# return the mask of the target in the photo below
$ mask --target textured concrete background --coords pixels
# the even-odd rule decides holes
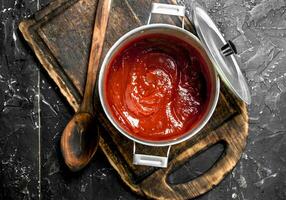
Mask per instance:
[[[39,195],[44,199],[139,199],[124,186],[117,175],[100,151],[94,160],[83,172],[76,174],[69,173],[65,168],[59,153],[59,139],[62,131],[72,114],[72,110],[67,104],[52,81],[48,77],[46,73],[40,69],[39,63],[21,36],[17,28],[20,20],[27,17],[47,4],[51,0],[1,0],[0,9],[0,133],[0,199],[38,199]],[[246,200],[270,200],[286,199],[286,50],[286,0],[202,0],[201,3],[213,18],[227,39],[231,39],[236,45],[239,53],[238,58],[242,70],[246,75],[251,90],[253,104],[249,107],[250,113],[250,126],[248,143],[242,158],[234,170],[218,187],[198,199],[205,200],[231,199]],[[192,1],[178,1],[190,8]],[[39,126],[43,127],[40,132]]]

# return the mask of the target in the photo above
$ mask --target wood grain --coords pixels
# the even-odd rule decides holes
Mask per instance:
[[[97,11],[94,26],[92,37],[92,42],[91,44],[89,60],[87,74],[85,89],[83,99],[80,109],[80,111],[88,112],[94,115],[93,100],[96,81],[98,69],[104,42],[106,31],[109,15],[112,0],[99,0],[99,2],[97,6]]]
[[[191,199],[208,191],[216,185],[231,171],[238,161],[245,146],[248,133],[248,116],[246,106],[230,93],[228,89],[222,84],[219,101],[214,114],[203,130],[192,139],[172,147],[170,154],[169,165],[167,169],[161,169],[150,167],[136,166],[132,164],[132,142],[124,137],[112,127],[99,106],[98,98],[94,99],[95,106],[98,111],[98,121],[101,134],[100,147],[125,184],[129,186],[131,190],[146,197],[156,199]],[[39,12],[38,17],[23,21],[20,25],[21,31],[49,75],[59,87],[61,92],[66,98],[68,102],[76,111],[82,98],[83,88],[87,66],[88,48],[85,48],[90,44],[92,29],[92,20],[95,13],[95,1],[91,0],[65,1],[57,0],[58,7],[53,6],[47,7],[44,13]],[[108,25],[103,54],[105,54],[115,41],[126,32],[147,22],[151,0],[114,0]],[[171,184],[168,180],[168,176],[180,168],[185,166],[186,162],[217,143],[223,143],[225,147],[224,153],[220,156],[218,161],[207,171],[194,179],[177,184]],[[151,23],[161,22],[175,24],[179,26],[181,22],[178,18],[155,15]],[[147,148],[142,145],[138,145],[138,152],[162,155],[167,151],[163,148]],[[188,20],[185,27],[192,32],[193,28]],[[165,0],[159,2],[174,2]],[[193,169],[188,169],[187,173]]]

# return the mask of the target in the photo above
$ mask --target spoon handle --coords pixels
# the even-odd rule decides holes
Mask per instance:
[[[88,112],[92,114],[93,114],[94,110],[93,109],[93,99],[94,95],[93,94],[96,81],[96,78],[103,46],[108,20],[112,0],[99,0],[96,13],[93,33],[90,53],[88,67],[87,76],[84,94],[82,103],[80,107],[80,111],[83,112]]]

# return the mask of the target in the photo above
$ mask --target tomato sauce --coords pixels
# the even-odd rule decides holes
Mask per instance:
[[[154,34],[138,38],[123,47],[114,57],[109,66],[105,86],[107,103],[112,114],[115,119],[124,130],[137,138],[150,141],[161,141],[174,139],[188,132],[201,118],[209,101],[209,93],[210,87],[208,81],[208,73],[207,66],[199,52],[197,50],[180,39],[171,36]]]

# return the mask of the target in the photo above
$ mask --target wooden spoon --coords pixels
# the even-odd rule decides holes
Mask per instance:
[[[95,22],[93,33],[87,74],[87,78],[85,88],[82,104],[77,112],[69,122],[63,132],[61,139],[61,151],[65,162],[71,171],[77,171],[81,169],[87,165],[95,153],[97,149],[99,140],[99,132],[95,121],[95,117],[93,104],[93,100],[94,96],[93,94],[96,81],[97,72],[102,51],[109,13],[111,5],[111,0],[99,0],[97,7]]]

